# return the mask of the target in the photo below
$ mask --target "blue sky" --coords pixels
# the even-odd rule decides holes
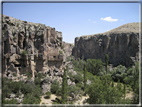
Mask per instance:
[[[139,3],[3,3],[3,14],[6,15],[22,20],[29,21],[27,22],[41,23],[51,27],[55,27],[56,31],[61,31],[63,35],[63,41],[71,43],[73,43],[75,38],[83,35],[87,35],[99,33],[102,33],[120,26],[127,23],[138,22],[139,22]]]

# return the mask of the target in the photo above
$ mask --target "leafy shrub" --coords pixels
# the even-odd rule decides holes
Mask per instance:
[[[33,91],[35,87],[34,87],[29,84],[23,84],[21,90],[22,93],[25,94],[32,93],[32,91]]]
[[[49,99],[51,96],[51,92],[46,92],[45,95],[46,95],[45,98]]]
[[[84,87],[82,86],[84,85],[80,83],[76,83],[76,86],[80,88]]]
[[[61,51],[59,51],[59,54],[63,54],[63,52]]]
[[[120,80],[120,82],[123,82],[124,77],[126,76],[125,71],[125,66],[120,65],[118,66],[117,67],[117,68],[113,70],[111,75],[113,80],[116,81]]]
[[[5,100],[4,99],[3,104],[18,104],[18,101],[16,99],[12,98],[11,100]]]
[[[57,97],[58,96],[62,96],[62,88],[59,88],[56,92]]]
[[[4,35],[6,32],[6,30],[2,30],[3,32]]]
[[[34,82],[35,84],[36,85],[40,87],[41,79],[39,78],[35,78]]]
[[[64,53],[66,53],[65,49],[63,49]]]
[[[41,101],[40,98],[35,97],[29,94],[28,93],[25,97],[24,95],[24,99],[22,103],[25,104],[40,104]]]
[[[74,59],[73,58],[72,64],[73,62],[74,70],[79,72],[84,70],[84,65],[85,67],[86,62],[83,60],[78,59],[78,61]]]
[[[16,73],[12,73],[14,74],[12,75],[16,77],[18,75]]]
[[[16,39],[16,36],[13,36],[13,39]]]
[[[12,22],[9,21],[8,24],[11,25],[12,25]]]
[[[27,53],[26,49],[25,51],[24,49],[22,52],[22,56],[23,54],[25,56]]]
[[[92,73],[94,75],[99,75],[100,71],[101,73],[103,69],[103,62],[99,59],[87,59],[86,63],[85,67],[86,66],[87,71]]]
[[[16,26],[17,26],[18,28],[19,24],[18,22]]]
[[[104,83],[107,78],[104,77],[100,79],[103,79],[103,81],[99,79],[95,79],[95,83],[94,81],[91,85],[88,86],[86,92],[89,96],[88,103],[91,104],[121,104],[122,102],[122,93],[120,93],[120,92],[116,87],[112,87],[109,85],[105,85]]]
[[[32,77],[32,74],[29,72],[25,72],[25,75],[28,77]]]
[[[61,45],[62,50],[64,47],[64,45]]]
[[[36,76],[36,77],[41,78],[42,78],[43,75],[40,73],[39,72]]]
[[[74,75],[74,81],[75,83],[79,83],[83,81],[83,77],[82,77],[81,73],[77,72],[77,75]]]
[[[79,88],[75,86],[68,86],[67,93],[69,96],[71,92],[75,94],[76,95],[80,92],[80,88]]]
[[[56,80],[54,80],[51,86],[51,92],[54,94],[56,94],[57,90],[61,87],[59,87],[59,82]]]

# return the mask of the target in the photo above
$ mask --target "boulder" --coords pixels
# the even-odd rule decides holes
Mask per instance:
[[[15,98],[16,96],[16,95],[12,93],[10,96],[10,98]]]

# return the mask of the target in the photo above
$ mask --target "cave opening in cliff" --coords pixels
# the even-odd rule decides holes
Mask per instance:
[[[16,68],[17,67],[21,67],[21,64],[14,64]]]

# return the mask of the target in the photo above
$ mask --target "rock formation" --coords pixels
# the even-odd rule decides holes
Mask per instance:
[[[139,23],[131,23],[124,25],[110,31],[100,34],[91,35],[78,37],[75,38],[75,47],[73,48],[72,55],[76,57],[75,58],[85,59],[85,60],[89,58],[94,59],[101,59],[104,63],[105,61],[105,55],[108,54],[109,58],[109,63],[112,64],[114,65],[112,66],[116,66],[120,64],[127,66],[132,66],[136,63],[135,62],[139,60]]]
[[[17,74],[27,72],[31,72],[33,76],[33,78],[35,74],[39,72],[44,72],[42,73],[48,72],[51,66],[55,66],[56,68],[60,68],[60,72],[62,69],[62,63],[64,60],[63,55],[64,53],[62,47],[61,49],[62,43],[62,32],[59,32],[54,29],[56,28],[52,28],[48,26],[43,25],[43,24],[27,22],[28,21],[23,21],[7,16],[3,15],[2,20],[2,68],[3,74],[8,72],[16,72]],[[7,75],[9,74],[4,74]]]

